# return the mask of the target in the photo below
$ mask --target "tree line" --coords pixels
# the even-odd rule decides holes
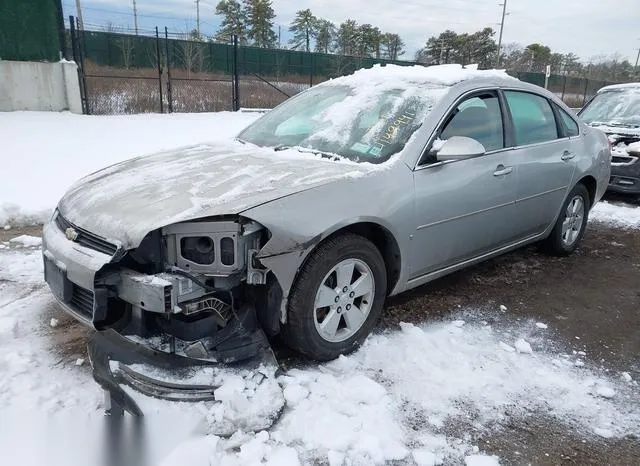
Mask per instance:
[[[315,16],[309,8],[297,12],[288,29],[293,35],[288,44],[292,50],[313,51],[318,52],[396,60],[405,53],[405,44],[401,37],[395,33],[381,31],[378,27],[368,24],[359,25],[355,20],[349,19],[338,25],[328,20]],[[271,0],[221,0],[216,7],[216,15],[222,16],[222,23],[214,39],[220,41],[228,41],[232,35],[237,36],[240,44],[268,48],[274,48],[282,45],[274,26],[275,13],[273,9]]]
[[[617,54],[593,57],[586,61],[582,60],[574,53],[560,53],[543,44],[535,43],[524,45],[517,43],[503,44],[499,52],[494,28],[487,27],[473,33],[457,33],[449,29],[428,38],[424,47],[417,51],[414,58],[415,62],[428,65],[452,63],[468,64],[473,63],[484,69],[497,67],[516,72],[529,72],[544,73],[547,65],[551,66],[551,74],[581,77],[597,80],[626,81],[640,78],[640,70]],[[372,24],[359,24],[351,18],[337,25],[326,19],[315,16],[310,9],[298,10],[288,29],[292,35],[287,45],[291,50],[311,51],[351,56],[398,60],[405,55],[405,43],[397,33],[382,31]],[[274,22],[275,14],[271,0],[220,0],[214,12],[222,17],[221,26],[212,40],[227,42],[232,35],[238,36],[240,44],[268,48],[282,47]],[[196,39],[203,39],[195,36],[195,31],[190,35]]]
[[[575,53],[556,53],[548,46],[536,42],[525,46],[518,43],[510,43],[503,45],[498,58],[498,46],[495,40],[495,31],[489,27],[477,32],[458,34],[448,29],[436,36],[429,37],[424,48],[418,50],[415,56],[416,61],[427,65],[453,63],[467,64],[476,63],[482,68],[500,67],[515,72],[529,72],[544,73],[548,64],[552,74],[572,76],[605,81],[627,81],[640,78],[640,72],[627,60],[616,54],[592,57],[584,63]]]

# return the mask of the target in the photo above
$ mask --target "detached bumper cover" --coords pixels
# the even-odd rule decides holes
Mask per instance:
[[[89,342],[88,351],[95,381],[109,394],[111,406],[139,417],[144,415],[134,399],[123,388],[124,384],[145,395],[170,401],[192,402],[205,401],[216,401],[215,390],[219,387],[214,384],[192,383],[180,383],[180,380],[193,380],[192,375],[200,369],[208,367],[221,367],[237,369],[256,369],[261,366],[277,367],[277,361],[262,330],[257,330],[252,334],[249,345],[245,339],[242,347],[234,348],[230,347],[216,357],[216,362],[200,360],[154,350],[144,345],[131,341],[113,330],[95,332]],[[171,375],[163,378],[162,373]]]

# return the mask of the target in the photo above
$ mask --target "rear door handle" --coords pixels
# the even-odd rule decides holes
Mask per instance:
[[[566,149],[561,157],[561,159],[564,161],[570,160],[574,158],[575,156],[575,154],[567,150]]]
[[[495,172],[492,174],[495,176],[499,176],[506,175],[512,173],[513,169],[513,167],[506,167],[502,164],[497,167]]]

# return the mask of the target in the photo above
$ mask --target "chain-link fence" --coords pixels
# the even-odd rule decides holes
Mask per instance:
[[[291,96],[328,79],[349,74],[360,68],[369,68],[376,64],[412,65],[412,62],[295,51],[282,49],[267,49],[230,43],[207,42],[180,34],[172,34],[166,29],[152,37],[99,31],[74,31],[72,26],[70,34],[74,58],[79,61],[87,112],[105,114],[155,112],[206,112],[247,108],[272,108]],[[602,87],[612,83],[572,77],[551,75],[547,81],[547,88],[573,107],[580,107]],[[514,77],[541,86],[546,86],[544,73],[513,72]]]

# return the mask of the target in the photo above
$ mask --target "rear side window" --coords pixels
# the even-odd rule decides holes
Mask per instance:
[[[561,107],[557,106],[556,107],[561,117],[562,122],[564,127],[565,135],[569,137],[575,136],[579,135],[579,129],[578,125],[572,117],[565,111]]]
[[[513,91],[505,91],[505,96],[512,116],[515,134],[516,144],[520,146],[525,145],[539,143],[554,140],[558,138],[558,131],[553,111],[549,102],[544,98],[535,94],[525,92]]]

